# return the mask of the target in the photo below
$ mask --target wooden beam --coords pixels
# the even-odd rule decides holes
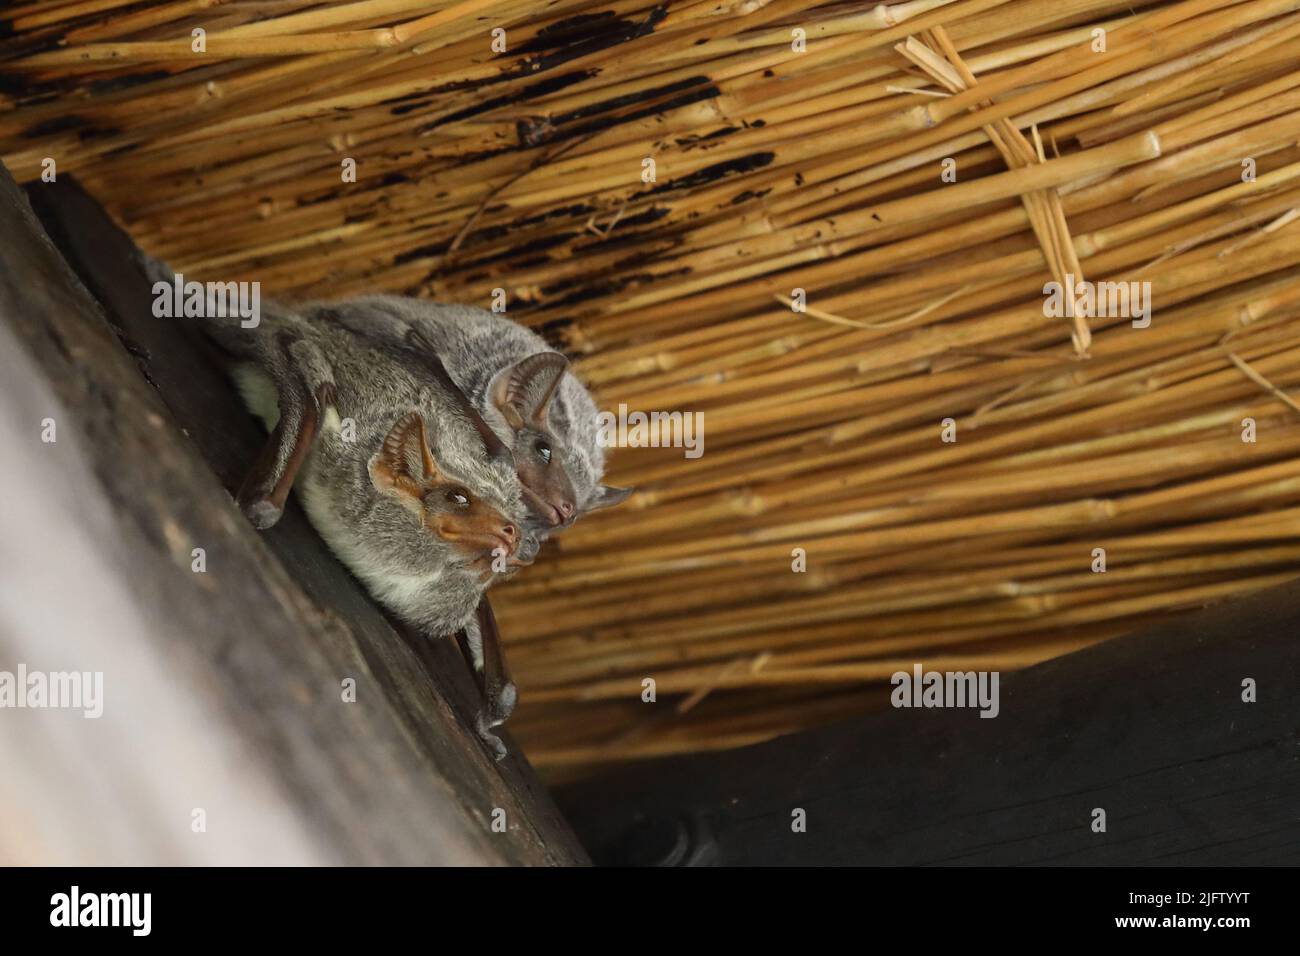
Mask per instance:
[[[1300,585],[1299,581],[1174,620],[1145,634],[1121,638],[1009,675],[1000,684],[1000,713],[983,720],[975,710],[890,708],[858,719],[739,750],[645,763],[561,789],[556,797],[598,863],[716,863],[733,865],[926,864],[965,865],[1215,865],[1300,863],[1300,710]],[[1257,681],[1258,703],[1243,702],[1243,680]],[[806,811],[806,833],[792,832],[792,813]],[[1095,808],[1106,811],[1106,832],[1092,830]]]

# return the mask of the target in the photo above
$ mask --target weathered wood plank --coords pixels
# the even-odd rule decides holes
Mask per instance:
[[[58,449],[78,449],[93,470],[95,480],[80,491],[112,510],[121,559],[101,572],[127,588],[143,615],[160,624],[156,654],[187,663],[174,680],[222,716],[209,733],[231,736],[253,760],[245,772],[271,781],[289,813],[304,824],[319,859],[369,863],[576,863],[586,858],[526,763],[518,754],[496,766],[471,731],[473,685],[451,641],[428,646],[400,636],[350,575],[328,552],[295,504],[273,531],[261,536],[242,519],[229,496],[263,439],[200,337],[183,323],[153,318],[148,284],[133,263],[131,241],[72,183],[32,184],[30,193],[64,253],[105,308],[101,310],[46,238],[10,176],[0,176],[0,319],[22,345],[15,360],[45,382],[60,405]],[[100,862],[165,862],[185,855],[164,842],[145,850],[153,834],[138,833],[141,860],[119,855]],[[166,702],[136,701],[135,711],[167,722]],[[339,685],[348,676],[358,681],[357,702],[344,704]],[[207,573],[191,572],[191,548],[205,548]],[[509,830],[500,835],[489,828],[494,808],[504,809]],[[145,761],[129,771],[143,777],[168,771]],[[13,450],[14,455],[37,455],[40,446]],[[112,808],[105,808],[105,827],[116,819]],[[102,772],[127,772],[111,761]],[[32,503],[56,512],[54,500]]]
[[[556,797],[599,864],[664,860],[752,864],[1208,865],[1300,864],[1300,580],[1037,666],[1002,680],[999,717],[982,720],[974,710],[889,708],[862,718],[739,750],[642,764],[560,790]],[[1242,680],[1258,682],[1258,703],[1242,702]],[[807,833],[792,833],[793,809],[807,812]],[[1106,833],[1091,830],[1094,807],[1107,811]]]

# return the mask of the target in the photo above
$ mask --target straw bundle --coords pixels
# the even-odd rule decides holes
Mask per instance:
[[[537,327],[573,356],[606,408],[704,413],[705,454],[660,447],[616,451],[609,480],[641,489],[626,506],[582,520],[494,598],[523,700],[513,726],[535,763],[556,769],[750,742],[885,703],[889,675],[922,660],[928,669],[1013,669],[1120,635],[1173,612],[1282,582],[1300,570],[1300,330],[1291,323],[1300,305],[1300,0],[923,0],[886,4],[557,0],[543,7],[515,0],[299,2],[61,0],[12,6],[0,151],[17,175],[36,178],[46,157],[83,178],[146,247],[192,275],[255,280],[282,296],[329,297],[384,289],[485,305],[504,288],[511,317]],[[1138,329],[1128,316],[1045,315],[1045,282],[1150,282],[1151,326]],[[206,53],[192,52],[193,28],[205,29]],[[645,678],[655,679],[657,702],[642,702]]]

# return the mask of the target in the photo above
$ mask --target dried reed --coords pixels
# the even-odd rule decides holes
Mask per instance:
[[[622,509],[585,518],[495,599],[523,696],[515,727],[535,763],[566,774],[619,760],[739,745],[882,705],[896,669],[1016,669],[1293,576],[1300,570],[1300,280],[1300,0],[913,0],[870,8],[794,0],[718,3],[562,0],[544,8],[517,0],[220,3],[215,0],[61,0],[8,7],[0,152],[19,177],[38,178],[50,158],[101,196],[145,247],[190,273],[258,280],[280,296],[341,296],[383,289],[487,305],[493,289],[505,289],[511,313],[571,352],[607,407],[704,413],[706,454],[690,460],[676,447],[616,451],[610,479],[641,489]],[[1150,282],[1151,326],[1125,316],[1045,315],[1045,281]],[[644,679],[655,679],[659,703],[642,702]]]

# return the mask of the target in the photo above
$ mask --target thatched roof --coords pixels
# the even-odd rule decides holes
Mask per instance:
[[[742,743],[885,703],[889,674],[913,665],[1010,670],[1123,634],[1156,617],[1283,581],[1300,568],[1300,410],[1286,392],[1300,386],[1300,224],[1300,1],[924,0],[890,4],[532,0],[297,2],[49,0],[10,6],[0,152],[19,178],[39,178],[46,158],[82,179],[144,246],[189,274],[260,280],[270,293],[321,299],[384,289],[485,305],[503,288],[510,312],[571,353],[607,408],[705,413],[705,454],[656,447],[616,452],[610,480],[641,489],[627,505],[581,522],[495,599],[523,696],[516,727],[534,761],[552,767]],[[1045,282],[1150,282],[1150,315],[1048,315]],[[644,678],[656,679],[658,703],[641,702]]]

